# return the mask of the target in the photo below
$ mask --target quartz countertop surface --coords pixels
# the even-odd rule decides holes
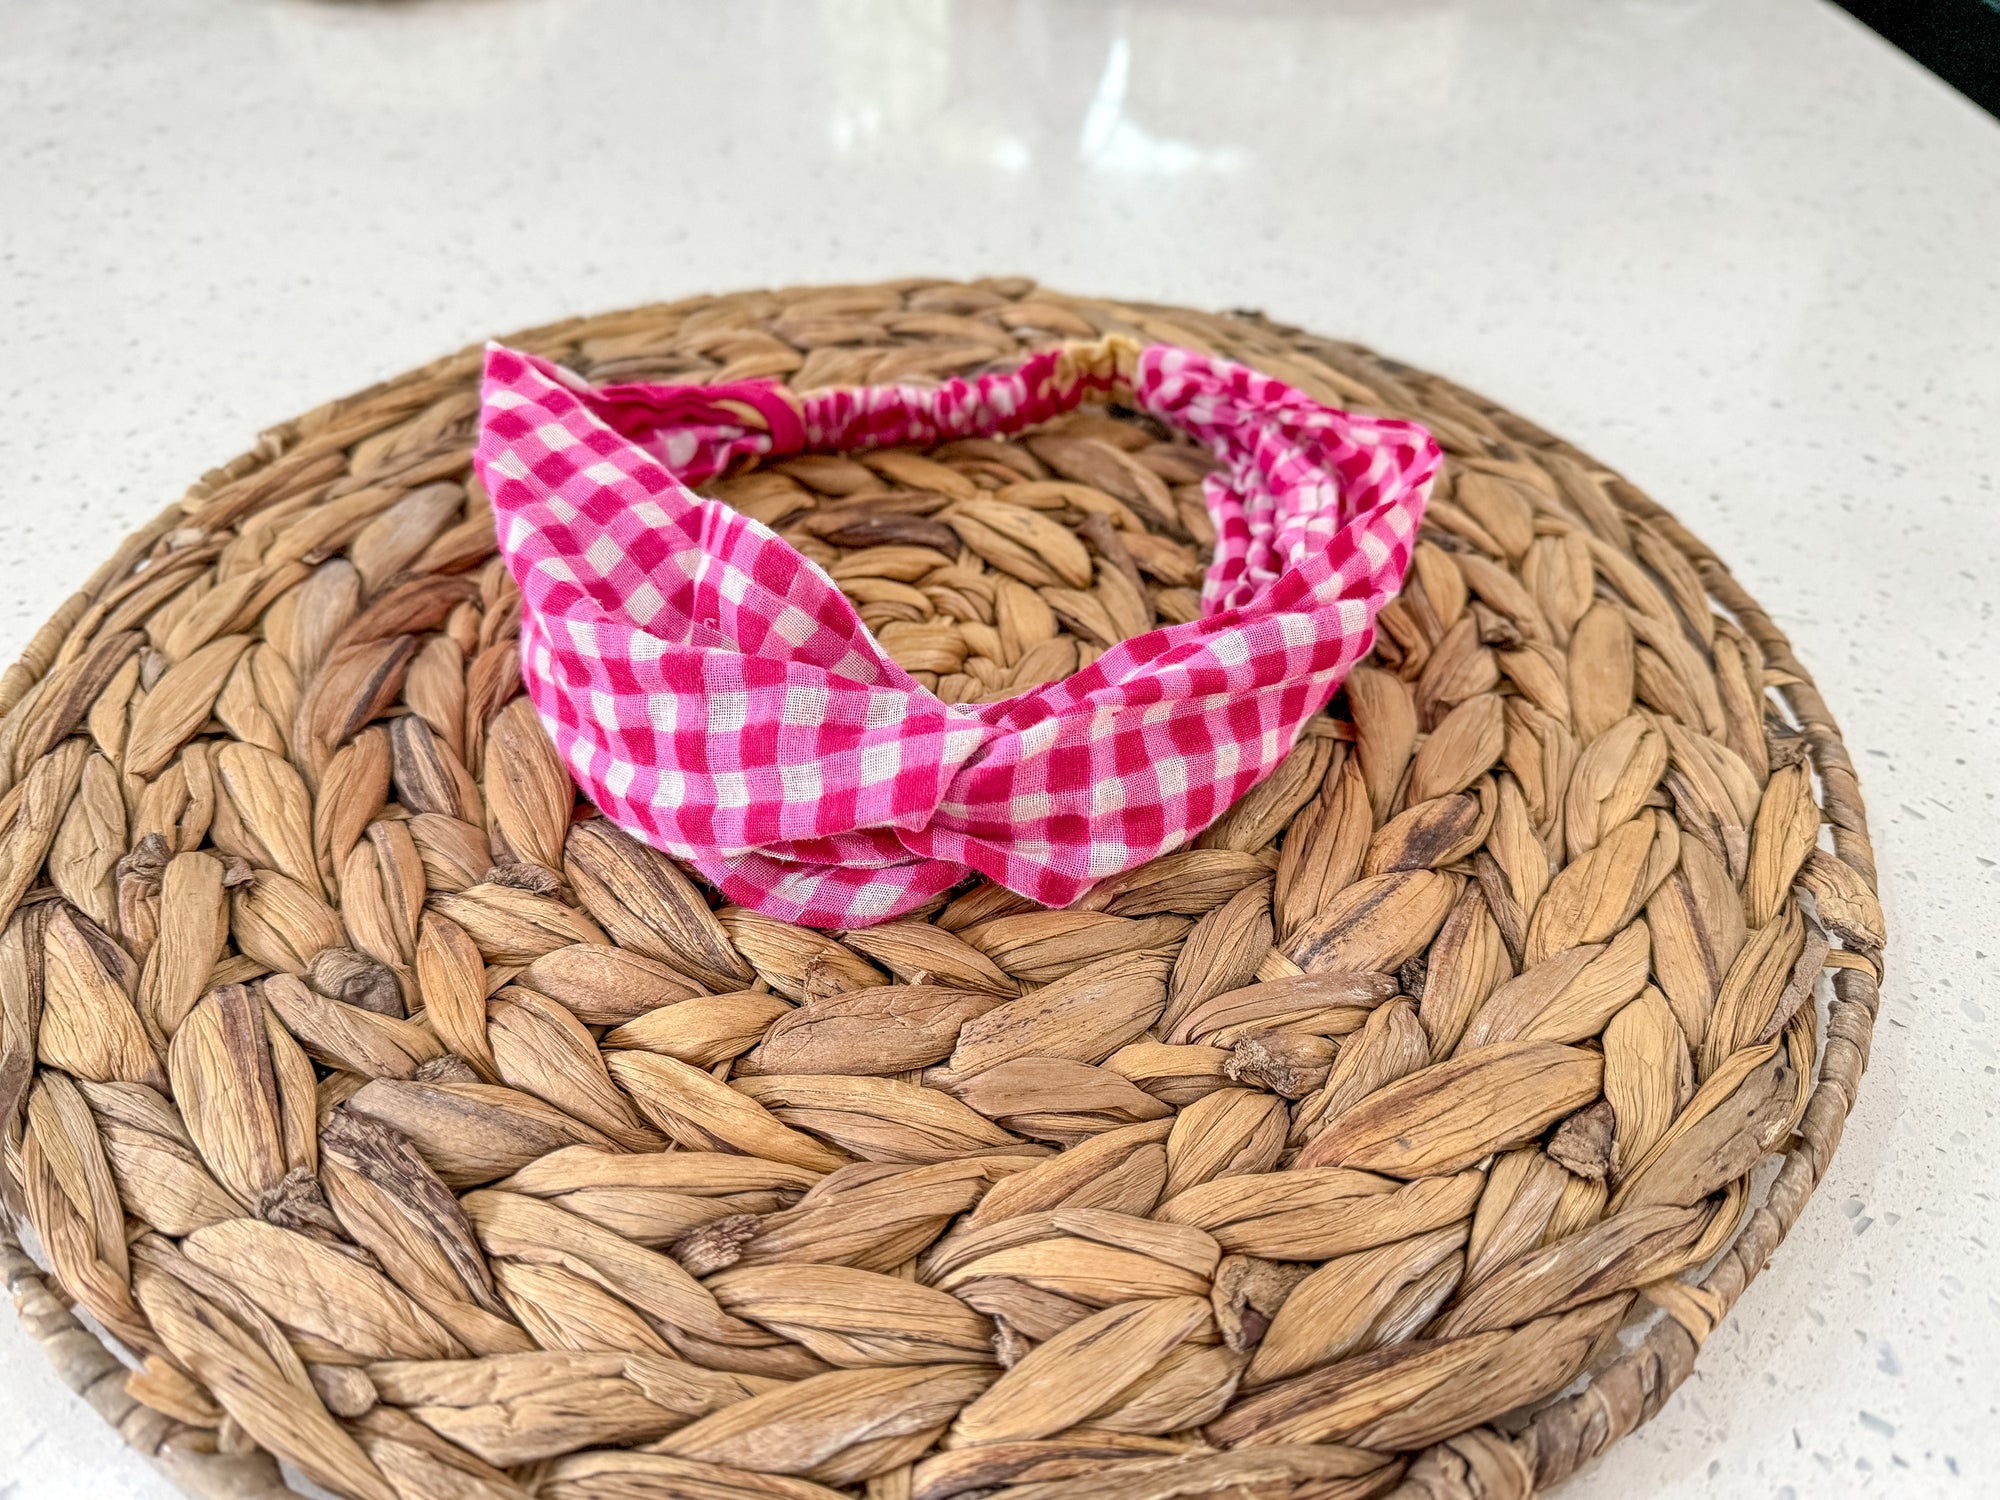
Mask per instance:
[[[2000,1496],[2000,864],[2000,125],[1821,0],[412,0],[397,5],[276,0],[8,0],[0,22],[0,637],[6,660],[126,533],[270,424],[483,336],[575,313],[741,286],[1023,272],[1065,289],[1238,308],[1361,340],[1486,392],[1626,472],[1712,544],[1790,634],[1845,728],[1871,815],[1893,945],[1871,1069],[1828,1181],[1660,1415],[1561,1490],[1564,1500]],[[58,1382],[11,1317],[0,1314],[0,1500],[166,1500],[173,1490]]]

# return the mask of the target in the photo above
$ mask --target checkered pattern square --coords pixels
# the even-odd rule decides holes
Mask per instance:
[[[691,865],[736,903],[784,920],[828,928],[859,927],[901,916],[975,872],[1053,908],[1195,836],[1276,766],[1372,642],[1374,616],[1401,586],[1440,450],[1420,426],[1333,410],[1251,369],[1184,349],[1111,339],[1041,352],[1014,371],[924,388],[886,386],[795,393],[766,380],[705,387],[590,386],[566,370],[498,345],[488,349],[475,467],[494,504],[499,545],[522,594],[522,679],[575,780],[615,823]],[[995,704],[947,706],[890,659],[828,576],[763,525],[687,488],[759,459],[1019,432],[1090,399],[1123,401],[1202,440],[1221,463],[1203,487],[1219,540],[1203,589],[1204,618],[1127,640],[1072,677]]]

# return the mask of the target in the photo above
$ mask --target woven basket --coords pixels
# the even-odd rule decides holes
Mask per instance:
[[[10,1214],[34,1256],[0,1238],[17,1309],[64,1379],[185,1490],[203,1497],[285,1495],[288,1477],[357,1497],[782,1497],[1525,1497],[1559,1481],[1657,1411],[1822,1179],[1866,1063],[1884,936],[1859,788],[1834,723],[1784,637],[1714,556],[1628,483],[1532,424],[1440,379],[1262,318],[1086,300],[999,280],[742,293],[567,322],[510,339],[601,381],[781,378],[798,387],[927,380],[1003,366],[1045,342],[1122,333],[1227,355],[1331,403],[1425,422],[1448,453],[1407,588],[1383,616],[1376,653],[1278,771],[1199,840],[1053,914],[983,884],[898,925],[834,937],[722,910],[663,860],[588,816],[517,695],[517,606],[469,467],[479,355],[470,350],[282,425],[125,543],[0,678],[0,1105]],[[1095,411],[1018,442],[787,464],[715,487],[829,566],[883,640],[947,698],[1005,696],[1190,608],[1202,552],[1201,454],[1130,413]],[[976,488],[1076,528],[1098,583],[1048,599],[1005,547],[953,546],[952,509]]]

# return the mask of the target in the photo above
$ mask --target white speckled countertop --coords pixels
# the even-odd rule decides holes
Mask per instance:
[[[1789,631],[1845,726],[1872,814],[1894,949],[1872,1068],[1829,1181],[1661,1416],[1562,1491],[1565,1500],[2000,1495],[2000,991],[2000,632],[1993,581],[2000,578],[2000,126],[1818,0],[1216,0],[1215,4],[973,0],[449,0],[383,5],[264,0],[9,0],[0,11],[0,652],[6,659],[123,534],[270,423],[494,331],[702,289],[927,273],[1029,272],[1060,286],[1268,312],[1365,341],[1489,392],[1627,472],[1710,541]],[[57,1382],[10,1317],[0,1313],[0,1500],[167,1498],[172,1491]]]

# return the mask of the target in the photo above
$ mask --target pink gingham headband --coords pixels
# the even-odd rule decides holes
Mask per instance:
[[[520,588],[525,689],[579,785],[619,827],[685,861],[740,905],[785,920],[829,928],[867,926],[911,911],[976,872],[1054,907],[1194,837],[1276,766],[1372,642],[1374,616],[1401,586],[1440,450],[1421,426],[1335,410],[1249,368],[1189,350],[1116,338],[1043,350],[1012,371],[924,388],[889,386],[793,392],[769,380],[706,386],[591,385],[546,361],[495,345],[488,349],[475,467],[495,506],[500,548]],[[686,488],[755,460],[1017,433],[1089,401],[1126,403],[1204,442],[1220,464],[1203,483],[1218,540],[1203,591],[1204,618],[1126,640],[1074,675],[999,703],[947,705],[890,659],[828,576],[764,525]]]

